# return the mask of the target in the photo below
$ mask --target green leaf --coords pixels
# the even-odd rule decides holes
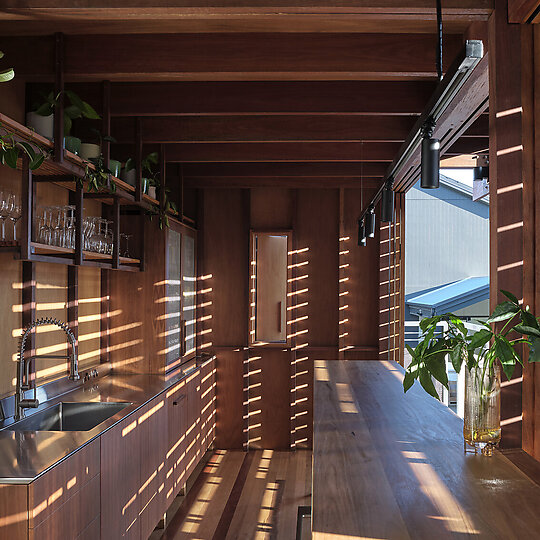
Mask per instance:
[[[4,163],[8,166],[14,169],[17,169],[18,152],[16,148],[12,148],[7,150],[4,152]]]
[[[68,115],[64,115],[64,135],[67,136],[69,135],[72,127],[72,120]]]
[[[420,369],[419,375],[419,379],[420,383],[426,392],[435,398],[440,399],[436,391],[430,375],[427,369]]]
[[[448,379],[446,369],[446,364],[445,359],[446,353],[444,352],[439,355],[432,356],[427,360],[426,365],[431,375],[448,389]]]
[[[82,111],[84,107],[84,102],[75,92],[68,90],[63,91],[68,98],[71,104],[75,106],[81,111]]]
[[[36,155],[34,159],[30,162],[29,167],[32,170],[37,170],[42,164],[45,158],[45,155],[41,154],[40,155]]]
[[[47,103],[43,103],[42,105],[38,107],[35,111],[36,114],[43,116],[50,116],[53,112],[51,104]]]
[[[436,316],[434,317],[428,317],[421,320],[419,324],[420,328],[424,334],[430,326],[435,325],[442,319],[442,316]]]
[[[526,326],[532,327],[540,330],[540,327],[537,320],[532,313],[528,312],[530,311],[521,310],[520,317],[522,322]]]
[[[494,352],[497,357],[500,361],[502,365],[503,370],[508,380],[510,380],[514,370],[516,361],[515,353],[512,347],[508,342],[508,341],[501,336],[496,335],[495,338],[494,348]]]
[[[505,296],[514,304],[519,307],[519,302],[516,296],[509,292],[502,289],[499,291]]]
[[[7,82],[13,79],[15,75],[14,71],[11,67],[10,69],[0,72],[0,82]]]
[[[26,153],[30,159],[31,160],[35,159],[36,155],[36,153],[33,147],[28,143],[21,141],[16,144]]]
[[[456,373],[459,373],[460,371],[463,360],[463,350],[464,344],[461,344],[454,346],[449,354],[450,359]]]
[[[135,169],[135,163],[134,159],[130,158],[128,158],[125,164],[125,168],[126,172],[130,172],[128,171]]]
[[[64,110],[64,116],[66,116],[72,119],[82,118],[82,113],[80,109],[76,106],[74,105],[69,105],[71,106],[67,106]]]
[[[485,329],[481,329],[473,334],[469,345],[469,349],[474,351],[475,350],[482,347],[491,340],[493,336],[493,331]]]
[[[416,359],[417,355],[415,350],[410,347],[410,345],[406,344],[405,346],[407,350],[413,359],[414,360]]]
[[[540,330],[536,328],[528,326],[522,324],[518,324],[513,327],[513,330],[522,334],[533,336],[540,338]]]
[[[97,112],[91,105],[86,102],[83,102],[83,106],[81,107],[82,113],[83,116],[89,119],[99,120],[101,117]]]
[[[511,302],[503,302],[498,304],[491,315],[488,319],[490,323],[503,321],[511,318],[520,311],[520,308]]]
[[[412,386],[414,384],[415,378],[408,370],[405,374],[403,381],[404,392],[407,392]]]
[[[107,135],[106,135],[102,137],[102,139],[103,141],[112,143],[116,143],[117,141],[114,137]]]

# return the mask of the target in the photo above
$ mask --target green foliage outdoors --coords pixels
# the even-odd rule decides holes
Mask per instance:
[[[464,362],[468,369],[481,368],[483,372],[493,375],[495,363],[498,359],[506,376],[510,380],[517,363],[524,364],[517,350],[522,344],[529,350],[528,362],[540,362],[540,328],[539,321],[530,311],[528,306],[523,308],[513,294],[507,291],[501,290],[508,300],[497,305],[487,322],[477,321],[483,328],[475,332],[469,333],[463,320],[451,313],[424,319],[420,322],[420,328],[423,334],[421,340],[414,349],[407,345],[407,349],[413,359],[406,371],[403,383],[405,393],[417,379],[426,392],[438,399],[438,395],[434,386],[432,378],[438,381],[448,389],[448,380],[446,370],[446,355],[448,355],[456,372],[459,373]],[[437,324],[445,320],[448,325],[447,330],[437,331]],[[511,325],[518,320],[518,324]]]

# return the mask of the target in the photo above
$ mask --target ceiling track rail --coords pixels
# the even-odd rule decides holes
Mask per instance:
[[[378,203],[385,188],[391,186],[395,192],[407,192],[419,178],[421,162],[421,148],[423,128],[430,117],[436,122],[433,136],[441,140],[441,156],[458,139],[487,108],[489,93],[488,66],[488,56],[483,54],[483,43],[479,40],[467,40],[462,50],[438,85],[428,103],[403,144],[397,156],[388,168],[380,187],[374,197],[361,212],[360,219],[364,217],[370,206]]]

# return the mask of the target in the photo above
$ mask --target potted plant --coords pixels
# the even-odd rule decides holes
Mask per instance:
[[[84,101],[75,93],[69,90],[65,90],[64,93],[69,103],[64,109],[64,144],[66,149],[76,154],[79,153],[81,146],[81,140],[70,135],[73,122],[76,118],[100,119],[99,115],[91,105]],[[44,101],[36,106],[34,111],[27,114],[27,125],[32,128],[38,133],[52,140],[54,131],[54,110],[58,105],[60,94],[56,95],[52,92],[44,97]]]
[[[470,332],[460,318],[450,313],[425,319],[420,322],[420,328],[423,333],[422,338],[414,349],[407,345],[412,360],[406,371],[403,383],[405,393],[417,379],[426,392],[438,399],[433,378],[448,388],[446,365],[447,354],[457,374],[465,366],[465,402],[463,431],[465,443],[486,455],[491,455],[493,448],[500,440],[500,366],[508,380],[512,376],[516,363],[524,364],[517,349],[523,344],[528,351],[528,362],[540,362],[540,326],[538,320],[527,307],[523,308],[512,293],[501,290],[508,300],[497,305],[487,322],[478,321],[481,329]],[[448,324],[445,330],[437,330],[437,325],[443,321]],[[519,323],[512,326],[517,317]]]
[[[82,158],[87,160],[92,159],[97,159],[102,153],[102,145],[104,141],[109,142],[116,143],[116,139],[114,137],[102,134],[98,129],[92,128],[91,130],[94,136],[95,143],[90,143],[86,142],[81,144],[80,154]],[[113,176],[117,176],[116,174]]]
[[[13,68],[8,69],[0,72],[0,82],[7,82],[13,79],[15,74]],[[4,53],[0,50],[0,59],[4,57]]]
[[[159,185],[158,177],[159,173],[154,171],[154,166],[159,164],[159,157],[157,152],[152,152],[145,157],[141,162],[141,167],[143,174],[143,188],[147,188],[142,190],[152,198],[155,199],[157,198],[156,190]]]
[[[135,187],[136,181],[136,171],[135,162],[132,158],[128,158],[123,167],[120,174],[121,179],[130,185]]]

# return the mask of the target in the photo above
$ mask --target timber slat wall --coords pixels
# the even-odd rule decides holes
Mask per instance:
[[[213,347],[217,354],[217,401],[216,448],[243,448],[249,443],[250,448],[311,447],[312,390],[311,381],[314,360],[322,358],[337,360],[339,356],[341,326],[347,326],[347,336],[342,340],[347,357],[376,358],[378,349],[378,295],[368,276],[377,276],[379,262],[377,241],[371,241],[367,249],[357,246],[357,219],[360,212],[360,189],[345,189],[342,226],[340,231],[340,189],[300,189],[260,188],[248,189],[204,189],[199,269],[206,278],[200,285],[207,295],[198,302],[208,304],[204,309],[204,316],[211,316],[200,338],[202,348]],[[295,304],[301,306],[288,319],[300,319],[287,327],[293,339],[290,351],[258,347],[247,350],[248,306],[249,229],[292,229],[296,264],[308,262],[296,268]],[[340,283],[340,238],[348,238],[347,281]],[[352,290],[346,313],[338,309],[342,283]],[[243,426],[238,420],[241,399],[243,404]],[[374,190],[364,189],[364,203]],[[338,325],[346,317],[348,324]]]

